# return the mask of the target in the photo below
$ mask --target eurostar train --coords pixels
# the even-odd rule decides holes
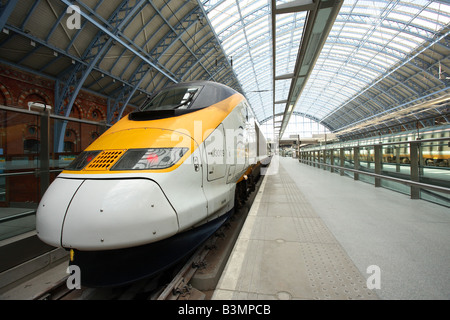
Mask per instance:
[[[124,117],[103,134],[76,158],[54,181],[43,196],[37,211],[37,231],[39,238],[48,244],[70,250],[70,264],[80,267],[82,285],[94,287],[121,285],[152,275],[169,267],[194,250],[220,227],[247,198],[260,174],[261,161],[267,164],[267,144],[254,115],[244,96],[226,86],[214,82],[203,81],[177,84],[162,90],[143,104],[139,110]]]

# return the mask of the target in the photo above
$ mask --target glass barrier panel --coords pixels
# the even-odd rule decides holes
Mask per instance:
[[[388,189],[408,195],[410,195],[411,189],[409,186],[396,182],[383,179],[381,179],[381,187]]]
[[[39,190],[39,182],[36,175],[36,170],[38,169],[40,144],[39,137],[40,120],[39,116],[3,110],[0,110],[0,228],[0,240],[24,233],[35,229],[35,218],[34,213],[40,197]]]
[[[449,167],[450,152],[449,141],[437,141],[435,142],[426,142],[421,144],[419,154],[419,176],[420,182],[450,188],[450,165]],[[430,201],[443,205],[450,206],[450,195],[428,190],[421,190],[421,198]]]
[[[345,157],[346,167],[350,168],[354,168],[354,157],[353,148],[349,149],[346,149],[345,152]]]
[[[331,164],[331,155],[330,155],[332,151],[333,150],[325,150],[325,163],[327,164]],[[328,170],[331,168],[327,167],[327,171]]]
[[[405,179],[409,179],[410,175],[410,171],[409,158],[410,158],[409,151],[409,146],[407,149],[404,144],[388,145],[382,147],[382,168],[383,174],[400,178]],[[407,150],[408,154],[405,153]],[[400,152],[403,150],[403,153]]]
[[[424,200],[448,207],[450,207],[450,196],[441,192],[432,191],[430,190],[426,190],[422,189],[420,192],[420,198]]]
[[[359,152],[359,170],[369,172],[374,172],[374,151],[373,147],[367,146],[361,146]],[[373,177],[362,174],[359,174],[359,180],[368,183],[373,184],[375,183],[375,179]]]
[[[345,157],[344,167],[354,169],[354,161],[353,152],[353,148],[349,148],[351,149],[345,149],[344,153]],[[354,178],[354,172],[346,171],[345,170],[345,175],[350,177],[353,178]]]
[[[360,150],[360,167],[362,171],[367,170],[373,172],[374,170],[374,148],[372,147],[361,147]]]
[[[79,153],[87,147],[105,131],[106,127],[100,124],[84,123],[82,121],[62,120],[50,118],[50,133],[45,142],[40,140],[46,136],[40,131],[42,116],[9,110],[0,110],[0,241],[35,229],[35,211],[45,191],[41,189],[41,177],[49,178],[50,184],[59,173],[72,162]],[[44,143],[48,143],[49,149],[49,170],[42,170],[40,157],[45,160],[40,153]]]

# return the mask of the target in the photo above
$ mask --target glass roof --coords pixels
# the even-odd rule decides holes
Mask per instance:
[[[377,79],[387,73],[389,69],[405,60],[416,49],[423,43],[429,40],[450,23],[450,6],[444,4],[415,0],[411,1],[388,2],[384,1],[345,1],[327,40],[313,72],[298,103],[302,112],[323,119]]]
[[[260,121],[273,115],[272,104],[272,86],[271,37],[270,30],[271,26],[270,1],[253,0],[241,1],[207,1],[201,1],[226,53],[233,64],[233,68],[243,88],[244,92],[258,119]]]
[[[310,77],[294,110],[298,113],[320,121],[328,117],[338,110],[359,93],[385,74],[393,67],[403,62],[424,43],[429,43],[441,32],[447,32],[450,21],[450,4],[446,1],[429,1],[423,0],[389,1],[345,0]],[[233,67],[245,93],[259,121],[263,122],[273,117],[273,101],[287,100],[291,80],[276,80],[274,98],[273,96],[273,77],[293,73],[299,45],[307,15],[303,12],[276,15],[276,75],[272,75],[271,22],[270,0],[202,0],[203,6],[227,55],[233,62]],[[285,104],[275,104],[275,114],[284,112]],[[276,1],[277,5],[291,1]],[[369,110],[368,114],[374,114],[373,110]]]

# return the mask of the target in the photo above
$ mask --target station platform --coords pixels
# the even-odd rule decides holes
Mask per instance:
[[[450,212],[448,208],[421,200],[412,200],[406,195],[350,179],[299,163],[297,159],[274,157],[260,188],[237,241],[211,299],[381,299],[385,300],[404,299],[450,299]]]

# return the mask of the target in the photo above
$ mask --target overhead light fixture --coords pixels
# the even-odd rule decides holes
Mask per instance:
[[[288,113],[289,111],[290,113],[293,109],[294,105],[293,104],[289,105]]]

